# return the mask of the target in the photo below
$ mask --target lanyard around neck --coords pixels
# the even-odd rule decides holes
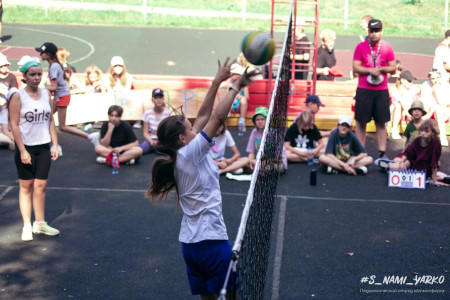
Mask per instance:
[[[371,55],[373,59],[373,66],[375,69],[376,65],[376,60],[379,54],[381,47],[381,41],[379,42],[377,52],[374,54],[372,46],[370,43],[370,41],[368,41],[371,53]]]

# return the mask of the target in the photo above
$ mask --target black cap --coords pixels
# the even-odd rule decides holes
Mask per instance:
[[[55,55],[56,55],[58,49],[56,45],[52,43],[48,42],[47,42],[38,48],[35,48],[35,50],[41,53],[49,53]]]
[[[152,97],[154,97],[158,95],[164,95],[164,94],[163,90],[162,90],[158,88],[157,88],[153,90],[152,93]]]
[[[382,23],[381,21],[376,19],[373,19],[369,21],[368,26],[369,29],[382,29]]]
[[[306,99],[306,104],[309,103],[314,103],[318,105],[319,106],[325,106],[320,100],[320,98],[316,95],[309,95]]]
[[[416,80],[418,79],[414,77],[410,71],[406,70],[401,72],[399,77],[407,80],[411,82],[414,80]]]

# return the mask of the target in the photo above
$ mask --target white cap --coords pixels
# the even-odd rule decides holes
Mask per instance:
[[[5,55],[1,54],[0,57],[0,66],[9,65],[10,65],[10,63],[7,59]]]
[[[23,65],[27,62],[31,60],[31,57],[27,55],[23,56],[17,63],[17,64],[19,67]]]
[[[352,117],[347,115],[344,115],[340,117],[338,123],[339,125],[346,124],[350,126],[352,126]]]
[[[111,66],[118,66],[116,65],[124,66],[124,61],[122,57],[118,56],[114,56],[111,60]]]

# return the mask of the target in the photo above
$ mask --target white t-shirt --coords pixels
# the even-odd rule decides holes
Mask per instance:
[[[49,101],[49,95],[47,90],[41,87],[41,98],[38,100],[32,100],[24,89],[20,89],[18,92],[21,99],[21,104],[19,126],[23,143],[28,146],[40,145],[52,142],[51,141],[50,132],[49,132],[51,116],[51,109]]]
[[[183,215],[179,237],[179,241],[185,243],[194,243],[206,240],[228,240],[227,232],[222,213],[222,202],[219,181],[219,169],[209,153],[210,148],[214,146],[214,140],[210,144],[201,134],[197,134],[197,136],[187,145],[178,150],[175,172],[175,177],[177,184],[180,202],[180,206],[183,212]]]
[[[216,144],[210,149],[210,153],[213,159],[217,161],[221,161],[225,159],[225,153],[226,147],[232,147],[236,144],[231,134],[227,129],[225,132],[217,137],[212,138]]]
[[[165,108],[163,112],[159,115],[155,115],[154,108],[150,108],[144,112],[144,114],[142,118],[142,121],[148,123],[149,125],[149,129],[150,137],[153,139],[157,139],[157,129],[159,125],[160,122],[167,117],[172,115],[172,112],[167,108]]]
[[[408,110],[415,99],[418,92],[417,88],[415,86],[411,86],[409,89],[401,88],[400,87],[401,91],[395,86],[389,90],[389,91],[392,101],[392,102],[391,106],[395,106],[398,102],[402,103],[404,107]]]
[[[449,75],[445,68],[444,63],[450,63],[450,48],[447,46],[443,44],[439,44],[436,49],[435,52],[435,56],[433,62],[433,68],[434,68],[438,69],[441,74],[441,76],[444,80],[444,82],[446,78],[448,82],[448,77]]]
[[[436,95],[433,91],[433,87],[430,82],[430,80],[426,80],[428,81],[423,82],[421,90],[421,101],[423,102],[426,112],[430,109],[436,109],[437,102],[436,101]],[[449,104],[449,101],[447,96],[450,92],[450,88],[448,84],[440,84],[436,89],[437,95],[441,105],[445,106]]]

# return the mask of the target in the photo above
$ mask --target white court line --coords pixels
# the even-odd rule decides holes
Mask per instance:
[[[11,49],[13,47],[11,46],[7,46],[2,50],[1,51],[2,53]]]
[[[450,203],[436,202],[420,202],[408,201],[400,200],[378,199],[348,199],[344,198],[326,197],[321,197],[299,196],[287,196],[288,198],[295,199],[299,199],[325,201],[331,201],[354,202],[364,202],[387,203],[406,204],[410,204],[414,205],[416,204],[425,205],[449,206],[450,206]]]
[[[20,27],[14,26],[14,29],[19,29],[32,31],[57,35],[64,37],[70,38],[81,42],[87,45],[90,49],[89,53],[86,55],[78,59],[69,62],[72,64],[82,61],[86,59],[92,55],[95,51],[95,49],[94,45],[89,42],[88,41],[78,37],[66,34],[50,31],[38,29],[24,27]],[[4,26],[7,27],[9,26]]]
[[[299,196],[278,195],[276,197],[285,197],[288,199],[300,199],[304,200],[325,201],[357,202],[364,202],[371,203],[369,202],[382,203],[406,204],[413,205],[427,205],[446,206],[450,206],[450,203],[436,202],[418,202],[401,200],[381,199],[354,199],[348,198],[326,197]],[[47,186],[46,190],[62,190],[85,191],[95,191],[118,192],[144,193],[148,190],[134,189],[122,189],[100,188],[94,188],[72,187],[55,187]],[[247,194],[235,193],[222,192],[222,195],[243,197],[247,197]],[[0,187],[10,187],[9,185],[0,185]],[[17,186],[10,186],[15,187]]]
[[[15,187],[11,186],[8,186],[0,195],[0,201],[5,197],[8,192],[9,194],[9,190],[10,191]]]
[[[286,212],[287,200],[287,196],[280,196],[281,199],[277,231],[276,245],[274,265],[273,274],[272,291],[272,295],[271,300],[279,300],[280,281],[280,277],[282,260],[282,256],[284,241],[285,216]]]

